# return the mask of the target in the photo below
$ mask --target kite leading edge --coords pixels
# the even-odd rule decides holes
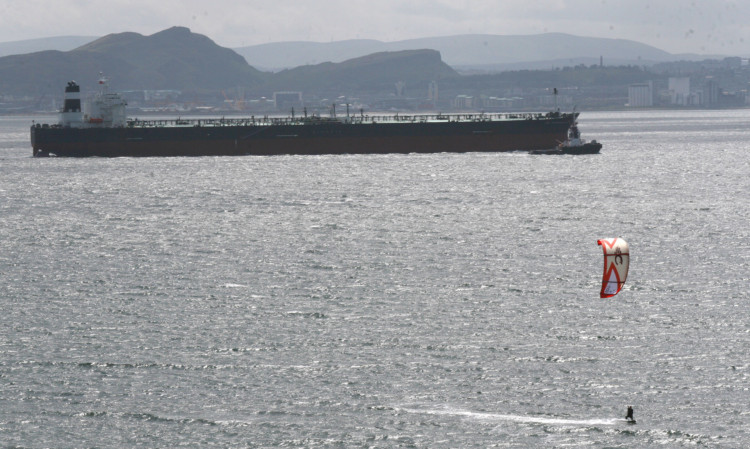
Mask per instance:
[[[614,297],[621,289],[625,282],[628,274],[629,264],[629,247],[626,241],[620,238],[599,239],[596,243],[602,247],[604,254],[604,266],[600,296],[602,298]]]

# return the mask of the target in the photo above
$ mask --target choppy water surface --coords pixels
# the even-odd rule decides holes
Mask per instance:
[[[521,153],[361,156],[122,159],[32,159],[28,138],[29,117],[0,117],[0,441],[3,447],[479,447],[749,447],[750,405],[748,289],[749,274],[750,110],[584,113],[580,125],[584,136],[604,142],[603,154],[592,156],[533,156]],[[624,291],[611,300],[598,299],[602,257],[596,239],[617,236],[631,243],[631,273]],[[623,419],[627,405],[634,405],[638,425],[626,425]]]

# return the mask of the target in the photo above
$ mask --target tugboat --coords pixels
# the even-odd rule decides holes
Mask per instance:
[[[530,151],[530,154],[541,154],[562,155],[567,154],[571,155],[594,154],[598,154],[603,145],[595,140],[587,142],[581,138],[580,132],[577,126],[577,121],[574,121],[568,131],[567,139],[551,149],[543,150],[534,150]]]

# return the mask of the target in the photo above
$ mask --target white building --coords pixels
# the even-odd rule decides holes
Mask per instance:
[[[474,97],[466,95],[459,95],[454,98],[453,103],[453,107],[460,109],[470,109],[474,107]]]
[[[652,107],[654,104],[654,90],[652,81],[648,81],[644,83],[632,84],[628,86],[628,105],[631,107]]]
[[[427,99],[435,104],[438,100],[439,94],[437,81],[431,81],[428,85],[428,94]]]
[[[690,104],[692,100],[690,94],[690,77],[670,77],[668,81],[668,87],[670,94],[670,100],[673,105],[686,105]]]

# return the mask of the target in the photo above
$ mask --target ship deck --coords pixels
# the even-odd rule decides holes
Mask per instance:
[[[302,117],[289,116],[285,117],[273,117],[269,116],[236,118],[208,118],[186,119],[181,118],[148,120],[140,119],[128,119],[126,126],[131,128],[172,127],[224,127],[243,126],[316,125],[414,123],[479,122],[514,121],[523,120],[537,120],[553,118],[563,118],[570,114],[550,113],[514,113],[502,114],[474,113],[472,114],[428,114],[406,115],[401,114],[389,115],[351,115],[339,118],[314,116]]]

